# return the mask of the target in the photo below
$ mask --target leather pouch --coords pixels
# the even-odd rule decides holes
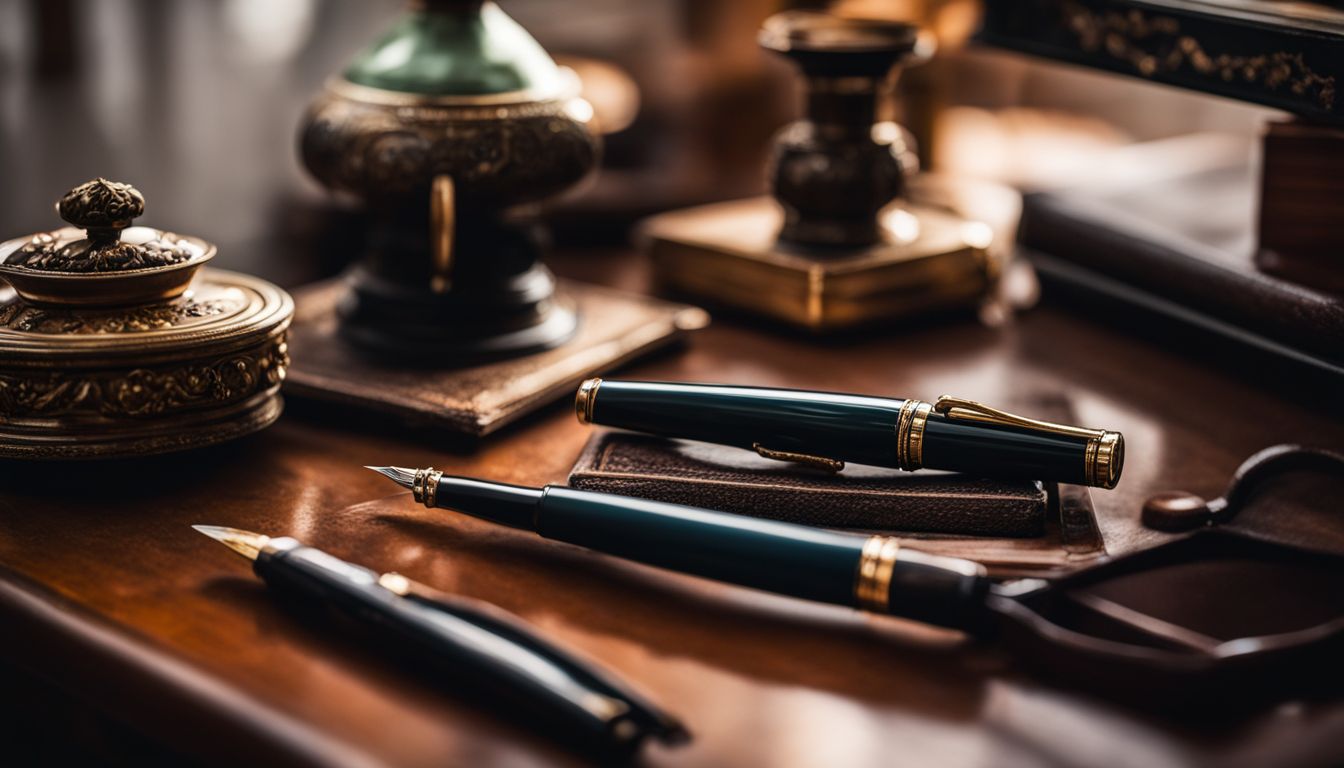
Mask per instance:
[[[1034,481],[989,480],[933,471],[910,472],[851,464],[836,474],[771,460],[739,448],[611,430],[596,431],[569,474],[569,486],[831,528],[894,533],[922,550],[980,560],[996,575],[1046,574],[1105,554],[1093,511],[1089,489],[1079,486],[1046,486]],[[1057,402],[1041,416],[1054,419],[1066,407]]]
[[[571,487],[649,498],[804,524],[845,529],[865,529],[1022,537],[1042,535],[1048,496],[1040,482],[984,480],[953,473],[929,472],[910,473],[892,469],[853,465],[836,474],[793,466],[732,447],[689,441],[665,439],[619,431],[601,431],[589,443],[569,477]]]

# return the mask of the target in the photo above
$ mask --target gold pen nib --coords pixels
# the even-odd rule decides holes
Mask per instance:
[[[223,544],[239,554],[251,560],[256,560],[262,548],[266,546],[270,537],[264,535],[229,527],[205,525],[192,525],[193,529]]]

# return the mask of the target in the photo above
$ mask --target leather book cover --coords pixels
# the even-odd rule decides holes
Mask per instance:
[[[1260,272],[1254,262],[1252,222],[1244,213],[1194,216],[1185,201],[1197,200],[1211,211],[1238,212],[1246,210],[1251,187],[1247,168],[1211,170],[1157,183],[1111,190],[1071,190],[1027,195],[1020,239],[1048,288],[1055,285],[1085,297],[1098,297],[1119,306],[1126,317],[1160,316],[1166,325],[1208,333],[1240,348],[1256,350],[1336,375],[1344,368],[1344,298]]]

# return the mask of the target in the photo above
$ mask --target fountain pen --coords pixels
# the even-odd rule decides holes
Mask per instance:
[[[860,608],[968,631],[977,631],[989,582],[984,567],[972,561],[929,554],[904,547],[893,537],[847,533],[654,501],[552,485],[533,488],[446,475],[431,468],[415,470],[396,467],[369,467],[412,491],[414,499],[429,508],[447,508],[495,523],[650,565],[799,598]]]
[[[912,471],[924,467],[994,477],[1057,481],[1112,489],[1120,479],[1125,443],[1119,432],[1057,424],[1014,415],[977,402],[945,395],[932,403],[847,394],[739,386],[605,380],[594,378],[581,383],[574,405],[579,421],[659,435],[730,445],[752,450],[767,458],[798,462],[833,471],[842,469],[845,461]]]
[[[300,603],[330,609],[362,630],[381,650],[413,665],[422,673],[437,674],[486,694],[517,720],[531,722],[523,715],[531,715],[564,740],[588,750],[628,754],[649,736],[673,745],[689,738],[681,724],[589,662],[583,661],[536,635],[522,620],[487,603],[441,593],[395,573],[378,574],[286,537],[276,538],[228,527],[196,525],[195,529],[252,561],[254,572],[273,589]]]

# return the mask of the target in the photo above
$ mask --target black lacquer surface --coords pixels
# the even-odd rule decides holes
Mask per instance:
[[[541,536],[657,567],[804,599],[875,610],[884,610],[861,601],[857,589],[867,536],[636,498],[551,485],[539,490],[456,477],[442,477],[437,485],[435,504],[504,525],[534,529]],[[920,621],[959,628],[972,628],[980,615],[986,583],[982,569],[970,562],[898,549],[890,568],[887,612]],[[525,515],[531,515],[532,526],[518,525]],[[498,493],[482,492],[487,486],[497,486]]]
[[[515,715],[525,711],[543,719],[543,724],[567,740],[593,748],[626,750],[635,747],[648,734],[677,739],[684,736],[679,726],[638,699],[624,694],[599,674],[505,619],[461,605],[416,595],[402,596],[379,585],[379,575],[308,546],[283,546],[277,550],[263,550],[253,568],[267,584],[293,600],[329,607],[342,618],[351,619],[386,655],[405,661],[431,675],[449,674],[449,679],[477,693],[488,692],[493,703],[504,706]],[[611,703],[605,710],[593,702],[602,698]]]
[[[898,467],[897,428],[903,400],[847,394],[733,386],[603,380],[593,395],[591,418],[593,423],[676,438],[706,441],[753,449],[753,445],[877,466]],[[1084,463],[1088,438],[1051,433],[1034,428],[977,422],[931,413],[927,419],[922,448],[922,467],[992,477],[1023,478],[1088,484]]]
[[[903,400],[841,394],[753,387],[603,380],[596,393],[592,414],[593,423],[673,437],[725,444],[750,449],[757,443],[772,450],[798,452],[881,466],[895,466],[895,427]]]
[[[538,534],[659,567],[802,598],[846,605],[854,605],[854,588],[860,555],[867,537],[647,500],[548,486],[538,521]]]

